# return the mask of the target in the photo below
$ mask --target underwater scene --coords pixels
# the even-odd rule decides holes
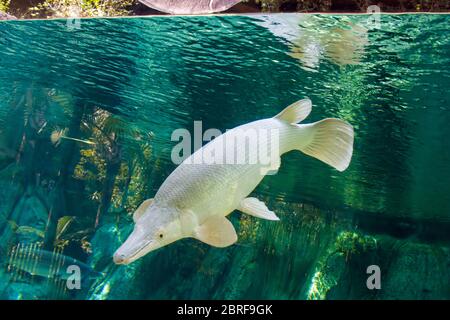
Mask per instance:
[[[450,299],[450,15],[383,14],[374,20],[368,15],[287,14],[254,14],[246,15],[16,21],[0,21],[0,299],[311,299]],[[222,131],[267,118],[286,119],[293,114],[280,112],[297,101],[312,109],[310,115],[300,113],[293,122],[312,123],[327,118],[339,118],[354,127],[353,157],[347,167],[327,165],[333,161],[310,150],[284,153],[277,173],[267,175],[249,196],[259,201],[242,206],[223,219],[221,230],[198,229],[193,237],[170,237],[168,227],[153,240],[135,245],[144,251],[126,261],[119,250],[148,211],[159,199],[154,196],[178,164],[173,162],[173,151],[180,140],[172,135],[179,128],[194,133],[200,121],[202,132],[212,128]],[[213,194],[224,177],[219,173],[201,181],[197,189]],[[232,190],[222,189],[207,211],[223,206]],[[178,193],[178,184],[191,176],[169,183],[169,192]],[[162,248],[146,249],[145,245],[167,239]],[[156,213],[163,218],[173,213],[163,210]],[[192,152],[207,142],[192,143]],[[235,228],[235,237],[221,232]]]

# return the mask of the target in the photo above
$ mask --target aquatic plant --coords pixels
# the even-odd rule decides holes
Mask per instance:
[[[376,248],[376,240],[372,237],[366,236],[356,232],[345,231],[339,234],[336,240],[335,247],[336,252],[343,253],[348,258],[351,254],[356,254],[364,252],[368,250]]]

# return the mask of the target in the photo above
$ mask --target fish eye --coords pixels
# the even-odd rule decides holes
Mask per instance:
[[[163,237],[163,233],[159,233],[159,238],[162,239]]]

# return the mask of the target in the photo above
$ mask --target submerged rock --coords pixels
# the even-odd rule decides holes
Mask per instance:
[[[385,274],[384,281],[384,285],[380,293],[382,299],[416,299],[420,300],[431,299],[444,299],[450,295],[450,272],[447,263],[449,256],[448,248],[418,243],[414,243],[399,241],[393,249],[391,255],[393,258],[389,268]]]
[[[224,11],[232,7],[243,0],[138,0],[147,6],[160,11],[172,14],[204,14]]]
[[[311,300],[335,299],[350,298],[349,295],[356,299],[370,298],[371,291],[366,288],[365,273],[367,266],[376,263],[377,251],[378,244],[376,238],[352,231],[342,231],[337,236],[335,240],[330,242],[329,246],[320,257],[315,268],[311,279],[311,283],[306,297]]]
[[[369,236],[353,232],[343,232],[319,260],[311,280],[311,285],[308,296],[309,299],[384,299],[392,300],[401,299],[441,299],[449,296],[450,290],[448,262],[450,258],[448,248],[435,245],[408,242],[385,236]],[[368,289],[367,284],[368,275],[367,269],[371,265],[380,266],[380,289]]]

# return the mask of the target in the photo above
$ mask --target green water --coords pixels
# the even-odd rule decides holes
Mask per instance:
[[[147,18],[81,20],[79,27],[64,20],[44,21],[9,21],[0,23],[0,246],[2,266],[0,270],[0,298],[7,299],[355,299],[450,299],[450,69],[450,15],[383,15],[377,26],[365,16],[280,15],[264,16],[158,17]],[[129,266],[114,266],[111,256],[131,230],[133,222],[130,215],[144,199],[151,198],[176,165],[171,162],[172,132],[179,128],[193,129],[194,120],[201,120],[204,128],[228,129],[255,120],[273,116],[289,104],[306,96],[313,101],[313,111],[307,122],[338,116],[352,124],[355,130],[354,156],[349,168],[343,174],[297,151],[284,155],[279,174],[266,177],[253,194],[264,201],[282,219],[279,223],[233,213],[230,218],[238,233],[238,244],[224,249],[213,248],[192,239],[182,240],[148,255]],[[83,283],[81,290],[70,290],[56,276],[31,275],[23,265],[34,265],[38,250],[54,251],[79,260],[103,275]],[[368,265],[379,265],[381,272],[381,290],[369,290],[366,285]],[[17,258],[18,247],[29,248],[29,255],[19,263],[10,263]]]

